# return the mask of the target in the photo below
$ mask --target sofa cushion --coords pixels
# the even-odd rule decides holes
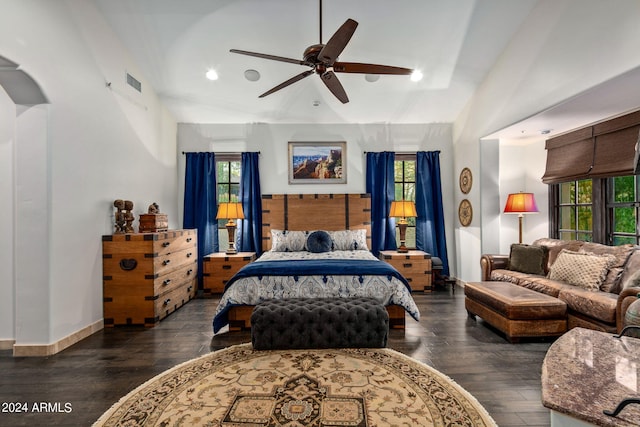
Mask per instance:
[[[566,287],[573,287],[563,282],[554,280],[541,276],[535,276],[531,275],[521,279],[518,284],[529,289],[545,294],[550,296],[557,297],[562,289]]]
[[[493,281],[508,282],[518,284],[520,280],[529,276],[529,274],[505,269],[497,269],[491,271],[490,277],[489,281]]]
[[[554,263],[551,267],[549,274],[549,279],[560,281],[594,291],[598,291],[605,279],[610,266],[615,262],[615,257],[611,255],[597,255],[581,252],[574,252],[563,249]]]
[[[546,238],[541,238],[534,241],[532,245],[543,246],[548,248],[549,252],[548,256],[548,260],[547,271],[549,271],[551,267],[557,258],[562,249],[566,249],[572,251],[577,251],[581,248],[584,243],[583,241],[573,240],[567,241],[558,239]]]
[[[509,264],[509,270],[525,273],[540,275],[544,275],[548,272],[546,270],[548,259],[548,248],[544,246],[539,246],[523,244],[512,244],[510,249]]]
[[[559,293],[558,298],[566,303],[568,307],[572,310],[582,314],[611,324],[616,322],[616,311],[618,295],[613,293],[599,292],[595,292],[577,287],[565,287]]]
[[[624,267],[628,259],[634,248],[633,245],[628,244],[615,246],[611,246],[595,243],[587,242],[581,247],[580,252],[591,253],[599,255],[611,255],[615,257],[615,261],[610,267],[606,277],[606,278],[599,289],[605,292],[610,292],[618,294],[621,289],[621,278]]]

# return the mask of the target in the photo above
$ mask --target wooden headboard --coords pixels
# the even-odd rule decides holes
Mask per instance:
[[[263,252],[271,249],[271,229],[284,230],[324,230],[333,231],[351,229],[366,229],[368,244],[371,248],[371,200],[369,194],[277,194],[277,195],[262,195],[262,246]]]

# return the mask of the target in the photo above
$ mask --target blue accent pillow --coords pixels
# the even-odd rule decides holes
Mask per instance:
[[[314,253],[329,252],[332,248],[332,241],[331,237],[328,232],[320,230],[312,232],[308,235],[306,243],[307,250]]]

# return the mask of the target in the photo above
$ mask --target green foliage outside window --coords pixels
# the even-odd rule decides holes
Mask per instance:
[[[416,160],[394,160],[394,196],[395,200],[408,200],[415,201]],[[415,248],[416,242],[415,232],[416,218],[411,217],[406,219],[408,224],[405,239],[405,245],[410,248]],[[397,240],[399,240],[399,231],[396,229]]]

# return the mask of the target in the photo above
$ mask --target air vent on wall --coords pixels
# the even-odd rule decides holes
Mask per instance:
[[[128,86],[129,85],[135,89],[139,92],[141,92],[141,82],[128,73],[126,73],[126,78]]]

